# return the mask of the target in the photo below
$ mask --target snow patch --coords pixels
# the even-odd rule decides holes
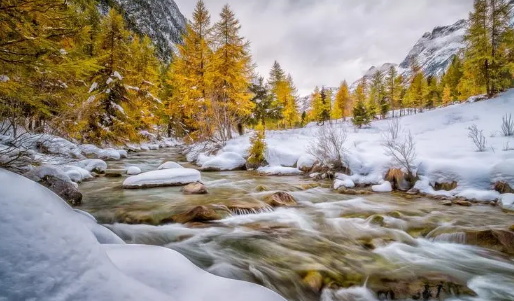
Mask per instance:
[[[124,188],[145,188],[167,186],[179,186],[201,181],[201,176],[200,172],[194,169],[187,169],[183,168],[181,169],[175,168],[177,169],[169,169],[146,172],[138,175],[127,178],[124,182],[123,185]]]
[[[232,152],[224,152],[212,158],[211,158],[201,165],[202,170],[212,170],[227,171],[240,169],[244,167],[246,163],[246,161],[240,154]]]

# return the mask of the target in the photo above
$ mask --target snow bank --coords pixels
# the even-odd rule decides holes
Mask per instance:
[[[97,146],[89,144],[84,144],[86,145],[81,145],[79,146],[83,153],[87,156],[94,157],[99,159],[108,160],[120,160],[122,155],[119,150],[111,149],[113,148],[106,149],[102,149],[97,147]],[[126,152],[122,154],[124,155],[127,156]]]
[[[410,131],[416,144],[417,159],[413,163],[418,168],[418,175],[425,177],[427,182],[420,183],[426,193],[455,196],[471,196],[476,199],[488,200],[495,197],[491,190],[493,184],[498,181],[506,182],[514,188],[514,150],[505,150],[510,138],[502,136],[500,132],[502,117],[507,113],[514,112],[514,90],[510,90],[493,99],[477,102],[461,103],[400,118],[401,127],[406,131]],[[352,172],[351,180],[356,184],[378,185],[382,183],[385,175],[390,168],[402,168],[385,154],[383,146],[383,135],[387,130],[390,120],[373,121],[368,128],[357,129],[349,122],[334,123],[335,127],[346,128],[347,138],[345,145],[347,152],[347,162]],[[319,127],[312,123],[305,128],[280,131],[266,131],[266,159],[271,166],[296,166],[300,168],[306,165],[309,145],[315,140]],[[243,157],[248,156],[250,134],[229,141],[218,153],[236,153]],[[468,128],[474,124],[483,131],[487,141],[487,151],[478,153],[473,143],[468,137]],[[458,183],[458,188],[450,193],[445,191],[435,191],[430,187],[437,183],[450,183],[454,181]],[[187,158],[201,158],[207,162],[213,160],[203,146],[195,149],[195,155]]]
[[[60,166],[59,168],[70,177],[71,181],[76,182],[74,183],[79,183],[85,180],[91,179],[92,177],[89,171],[85,169],[78,166],[68,165],[63,165],[65,166]]]
[[[139,167],[135,166],[130,166],[127,170],[127,175],[138,175],[142,173],[141,169]]]
[[[246,165],[246,161],[240,154],[232,152],[224,152],[208,160],[201,166],[202,170],[225,171],[241,169]]]
[[[218,277],[204,272],[175,251],[152,246],[126,245],[112,232],[96,223],[89,214],[74,210],[50,191],[34,182],[9,172],[0,169],[0,206],[2,210],[0,217],[0,228],[2,232],[0,239],[0,290],[3,300],[14,300],[137,301],[143,300],[162,301],[230,300],[239,301],[285,301],[281,297],[267,289],[253,284]]]
[[[283,299],[275,293],[265,288],[249,283],[222,278],[208,273],[200,269],[180,254],[169,249],[137,245],[112,245],[103,246],[112,261],[123,272],[135,279],[153,288],[173,296],[178,300],[183,301],[214,300],[249,301],[283,301]]]
[[[169,161],[164,163],[158,167],[158,170],[169,169],[184,168],[181,165],[175,162]]]
[[[301,175],[302,171],[296,168],[279,166],[268,166],[266,167],[262,167],[257,169],[257,172],[268,175],[286,176],[291,175]]]
[[[317,162],[317,159],[313,156],[309,154],[305,154],[300,156],[296,164],[297,168],[301,170],[308,170],[312,169]]]
[[[146,172],[139,175],[133,176],[126,179],[123,184],[123,188],[145,188],[169,186],[179,186],[201,181],[201,176],[200,172],[194,169],[187,169],[184,168],[180,169],[169,169]]]
[[[25,174],[24,176],[36,182],[40,182],[43,179],[48,176],[54,177],[66,182],[72,182],[72,181],[68,175],[58,167],[49,165],[45,165],[43,166],[37,167],[26,173]]]

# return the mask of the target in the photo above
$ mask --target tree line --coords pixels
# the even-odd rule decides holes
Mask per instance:
[[[310,109],[301,112],[298,106],[299,97],[292,76],[275,61],[267,80],[256,74],[248,42],[240,33],[241,25],[228,4],[223,8],[216,22],[211,22],[211,16],[203,1],[199,0],[171,63],[159,60],[151,40],[128,29],[120,11],[112,9],[105,15],[101,14],[96,0],[5,0],[0,3],[0,119],[2,134],[10,133],[16,136],[20,129],[36,132],[53,132],[83,143],[118,144],[141,140],[147,132],[184,138],[188,141],[228,141],[236,132],[243,133],[245,126],[255,127],[260,124],[267,129],[282,129],[302,126],[310,122],[323,123],[352,116],[356,125],[361,127],[375,118],[384,117],[391,111],[397,115],[408,114],[466,99],[476,94],[486,94],[490,97],[513,86],[514,58],[514,34],[510,22],[511,6],[507,0],[476,0],[465,39],[467,44],[465,51],[455,56],[448,70],[440,77],[425,75],[417,62],[411,62],[411,70],[406,77],[393,68],[384,73],[376,72],[369,80],[363,79],[352,92],[345,80],[338,89],[316,88],[310,97]]]

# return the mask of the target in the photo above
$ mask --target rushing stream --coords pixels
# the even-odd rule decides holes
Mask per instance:
[[[464,244],[474,237],[476,242],[491,229],[506,231],[514,224],[514,216],[489,205],[475,205],[471,207],[445,206],[438,201],[422,198],[409,198],[394,194],[377,194],[361,197],[342,195],[330,190],[328,182],[321,183],[299,177],[263,177],[249,171],[202,173],[202,178],[209,191],[208,195],[184,195],[178,187],[137,190],[122,190],[121,185],[124,178],[101,178],[81,184],[80,190],[85,194],[82,209],[88,211],[128,243],[159,245],[178,251],[202,268],[216,275],[259,283],[279,293],[289,300],[504,300],[514,300],[514,257],[504,252]],[[155,226],[174,214],[182,213],[199,205],[223,205],[230,208],[233,214],[221,220],[209,223],[173,224]],[[144,171],[154,170],[165,161],[177,161],[188,167],[178,150],[167,149],[157,151],[132,154],[126,160],[110,163],[110,168],[124,168],[136,164]],[[277,191],[289,192],[299,203],[297,207],[272,209],[261,201],[264,196]],[[147,225],[130,225],[126,222],[151,224]],[[483,243],[495,244],[488,238]]]

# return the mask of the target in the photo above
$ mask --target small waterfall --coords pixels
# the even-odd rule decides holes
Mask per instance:
[[[466,244],[466,233],[462,232],[457,232],[455,233],[444,233],[439,235],[432,239],[432,241],[437,242],[445,242],[461,244]]]
[[[256,209],[257,208],[232,208],[230,209],[233,215],[248,215],[265,213],[269,213],[274,211],[273,208],[274,207],[268,206],[265,207]]]

